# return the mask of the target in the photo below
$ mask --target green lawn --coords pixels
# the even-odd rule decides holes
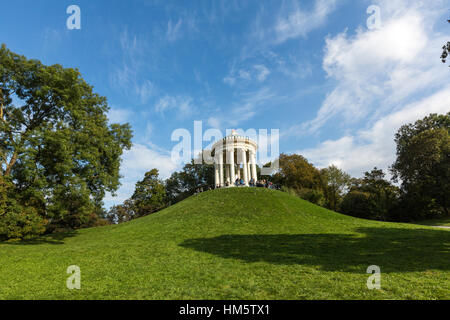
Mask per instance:
[[[0,243],[0,299],[446,299],[450,299],[450,231],[408,224],[384,223],[353,218],[329,211],[282,192],[252,188],[213,190],[195,196],[156,214],[121,225],[83,230],[69,234],[44,237],[32,242]],[[80,265],[82,275],[81,290],[67,290],[66,285],[66,268],[70,265]],[[368,290],[366,269],[370,265],[378,265],[381,269],[381,290]]]
[[[441,226],[450,227],[450,217],[446,217],[448,218],[433,219],[416,222],[414,223],[416,224],[428,226]]]

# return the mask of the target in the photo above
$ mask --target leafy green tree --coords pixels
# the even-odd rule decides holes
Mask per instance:
[[[341,201],[343,196],[348,189],[350,185],[351,177],[346,173],[344,171],[333,165],[321,170],[322,183],[326,200],[327,206],[330,210],[338,211],[339,207]]]
[[[167,192],[170,203],[173,204],[182,200],[194,194],[198,187],[206,188],[210,186],[214,186],[215,178],[214,169],[214,165],[204,163],[202,164],[195,164],[194,159],[190,163],[186,164],[180,172],[175,172],[165,182]]]
[[[29,239],[44,232],[47,222],[45,219],[38,214],[36,209],[31,206],[27,199],[23,202],[25,205],[20,204],[17,200],[17,194],[10,192],[13,190],[12,183],[10,182],[2,176],[0,176],[0,240],[12,239]]]
[[[364,177],[361,179],[352,179],[352,185],[350,189],[350,193],[356,191],[364,194],[364,198],[362,195],[348,195],[353,199],[357,198],[359,202],[359,206],[363,207],[362,202],[365,198],[367,202],[366,205],[367,212],[362,215],[361,217],[377,220],[395,220],[392,215],[398,204],[400,193],[399,188],[394,185],[389,181],[385,179],[385,174],[382,170],[375,167],[372,171],[364,173]],[[342,207],[342,212],[349,214],[352,210],[347,204],[345,207],[346,212]]]
[[[280,168],[278,172],[274,174],[275,180],[285,186],[299,190],[302,189],[311,189],[320,190],[320,171],[317,169],[302,156],[297,154],[287,155],[282,153],[279,158],[279,164]]]
[[[443,46],[443,52],[441,56],[441,59],[443,63],[446,63],[446,61],[448,57],[450,54],[450,41],[446,41],[448,42]],[[450,20],[448,20],[446,21],[450,23]]]
[[[351,216],[368,219],[374,219],[377,215],[377,211],[375,202],[373,198],[370,193],[356,190],[352,190],[345,195],[341,204],[341,211],[346,214]]]
[[[55,65],[47,66],[36,60],[30,60],[12,52],[2,45],[0,49],[0,82],[2,106],[0,112],[0,175],[14,183],[12,192],[20,195],[19,200],[27,199],[28,204],[34,208],[39,215],[48,219],[52,224],[76,228],[88,224],[93,214],[101,214],[102,200],[106,192],[115,192],[119,185],[119,168],[123,150],[131,147],[131,130],[129,125],[108,124],[107,113],[109,109],[106,99],[93,92],[93,88],[83,80],[78,70]]]
[[[117,224],[127,222],[132,220],[138,217],[138,214],[137,214],[135,205],[133,200],[129,199],[127,199],[123,204],[119,205],[113,206],[110,210],[107,217],[110,222],[114,224]]]
[[[135,191],[131,198],[133,202],[134,207],[137,217],[141,217],[155,212],[163,208],[167,205],[167,201],[166,190],[163,181],[159,179],[159,173],[157,169],[153,169],[146,173],[144,179],[136,183]]]
[[[321,185],[321,180],[320,171],[307,161],[303,156],[296,154],[289,155],[285,154],[280,154],[279,161],[279,170],[273,174],[270,180],[277,185],[281,185],[283,190],[288,190],[295,193],[302,198],[318,205],[324,205],[325,200]]]
[[[402,184],[403,197],[405,201],[415,203],[409,207],[415,208],[415,213],[410,213],[422,218],[424,218],[428,215],[449,215],[450,173],[450,112],[445,115],[432,114],[422,120],[417,121],[413,124],[409,124],[401,127],[396,136],[395,140],[397,145],[397,158],[391,169],[395,180],[400,180]]]

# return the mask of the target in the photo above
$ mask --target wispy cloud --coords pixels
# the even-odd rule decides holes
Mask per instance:
[[[263,82],[269,75],[270,74],[270,70],[264,65],[255,65],[254,68],[258,73],[256,76],[256,77],[259,82]]]
[[[175,110],[178,117],[184,117],[191,114],[194,110],[194,106],[192,102],[192,98],[183,96],[171,96],[167,95],[159,99],[154,108],[157,113],[163,114],[167,111],[171,110]]]
[[[304,37],[313,30],[321,26],[325,23],[327,18],[335,9],[337,5],[337,0],[316,0],[313,9],[310,11],[304,10],[300,8],[297,2],[293,2],[291,6],[288,6],[287,10],[281,13],[276,22],[274,29],[277,43],[281,43],[291,38]]]
[[[244,67],[237,69],[234,65],[231,69],[228,75],[223,78],[223,82],[231,86],[235,85],[237,81],[244,81],[250,84],[252,81],[263,82],[267,79],[271,72],[268,67],[263,64],[254,64],[256,65],[251,65],[247,67]]]
[[[255,20],[251,33],[254,38],[266,45],[277,45],[294,38],[305,37],[312,31],[321,27],[326,24],[328,16],[335,11],[338,5],[338,0],[315,0],[312,9],[302,8],[297,0],[284,1],[282,6],[278,13],[274,14],[271,10],[265,10],[264,5]]]
[[[108,118],[111,124],[112,123],[124,123],[128,122],[131,117],[134,113],[133,111],[127,109],[123,109],[114,107],[111,107],[108,113]]]
[[[171,21],[173,20],[170,20],[168,21],[167,32],[166,36],[168,41],[171,42],[176,41],[180,36],[180,31],[182,24],[183,20],[181,18],[175,23]]]

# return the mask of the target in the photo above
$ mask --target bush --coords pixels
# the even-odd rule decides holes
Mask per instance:
[[[298,190],[297,189],[284,186],[281,186],[281,191],[285,192],[291,195],[297,196],[303,199],[320,206],[324,206],[325,202],[325,198],[323,193],[319,190],[317,190],[305,188]]]
[[[12,189],[12,184],[4,180],[2,176],[0,176],[0,240],[15,239],[29,239],[42,234],[45,230],[47,223],[47,221],[41,217],[33,207],[26,208],[19,204],[16,200],[11,197],[8,197],[8,192]]]
[[[37,214],[36,211],[31,208],[27,209],[21,208],[22,210],[18,211],[19,207],[15,210],[7,209],[12,210],[5,213],[0,216],[0,240],[15,239],[30,239],[44,233],[47,223],[47,221]]]
[[[323,192],[319,190],[304,188],[303,188],[298,191],[298,195],[303,199],[320,206],[324,206],[325,204],[325,198]]]
[[[344,198],[341,205],[341,209],[342,213],[352,216],[361,218],[372,219],[378,220],[379,218],[376,213],[377,211],[375,202],[370,193],[366,192],[356,191],[350,191]]]

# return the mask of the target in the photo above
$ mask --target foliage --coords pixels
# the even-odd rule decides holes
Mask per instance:
[[[402,126],[396,135],[395,141],[397,145],[397,158],[391,169],[395,179],[402,182],[403,199],[413,211],[412,214],[414,218],[420,217],[424,218],[428,216],[437,215],[450,215],[449,209],[450,179],[450,112],[445,115],[441,115],[433,114],[412,124]]]
[[[323,192],[320,190],[313,189],[307,188],[301,188],[301,189],[297,191],[298,196],[303,199],[320,206],[324,206],[325,204],[325,198]]]
[[[111,223],[116,224],[118,224],[130,221],[138,217],[134,203],[131,199],[126,199],[123,204],[113,206],[110,210],[108,214],[108,219]]]
[[[14,198],[13,185],[0,176],[0,240],[13,239],[29,239],[41,234],[45,231],[46,220],[42,218],[32,206],[23,206]]]
[[[450,41],[449,41],[442,47],[443,51],[443,52],[441,56],[441,59],[443,63],[446,63],[446,61],[448,57],[450,54]],[[448,20],[446,21],[450,23],[450,20]]]
[[[320,172],[302,156],[297,154],[288,155],[284,154],[280,154],[279,160],[280,170],[272,176],[275,183],[283,185],[287,187],[297,189],[297,190],[306,189],[320,190]]]
[[[31,207],[15,206],[9,206],[8,211],[0,216],[0,240],[13,239],[31,239],[43,233],[46,228],[47,221],[38,214],[35,209]]]
[[[396,220],[395,215],[398,206],[400,194],[399,188],[394,185],[389,181],[385,179],[385,173],[381,170],[375,167],[372,171],[364,173],[364,177],[361,179],[352,179],[350,191],[344,198],[345,202],[341,208],[341,212],[364,218],[387,221]],[[351,208],[349,204],[353,202],[357,204],[358,208]],[[366,212],[359,211],[364,207],[366,208]]]
[[[110,210],[107,215],[107,219],[112,223],[116,224],[130,221],[134,219],[148,215],[158,211],[166,207],[168,204],[166,189],[163,181],[159,179],[159,173],[157,169],[153,169],[145,173],[143,180],[137,182],[135,186],[135,190],[131,198],[126,200],[123,204],[114,206]]]
[[[159,210],[166,206],[167,202],[166,192],[164,184],[158,177],[159,173],[157,169],[152,169],[146,173],[144,179],[136,183],[134,194],[132,195],[131,199],[133,202],[135,212],[138,217],[144,216],[150,214]]]
[[[343,195],[347,192],[350,184],[351,178],[347,173],[333,165],[321,170],[321,175],[322,189],[323,189],[326,201],[326,207],[330,209],[335,211],[339,211],[339,207],[342,200]]]
[[[346,214],[356,217],[369,219],[373,219],[377,216],[376,205],[374,199],[370,193],[356,190],[353,190],[344,196],[341,206],[341,211]]]
[[[176,203],[194,194],[197,188],[202,187],[206,188],[209,186],[214,186],[215,180],[214,165],[206,164],[207,163],[197,164],[192,159],[191,163],[186,164],[180,172],[174,172],[165,182],[166,190],[169,201],[172,204]]]
[[[83,80],[78,70],[64,67],[59,65],[47,66],[36,60],[31,60],[10,51],[3,44],[0,49],[0,82],[2,109],[0,123],[0,175],[14,182],[14,189],[23,200],[28,194],[33,201],[29,203],[40,216],[48,218],[51,224],[77,228],[88,224],[93,213],[101,212],[102,202],[106,192],[115,192],[119,186],[119,168],[123,149],[131,148],[131,131],[129,125],[108,124],[107,113],[109,109],[105,98],[93,92],[93,88]]]

